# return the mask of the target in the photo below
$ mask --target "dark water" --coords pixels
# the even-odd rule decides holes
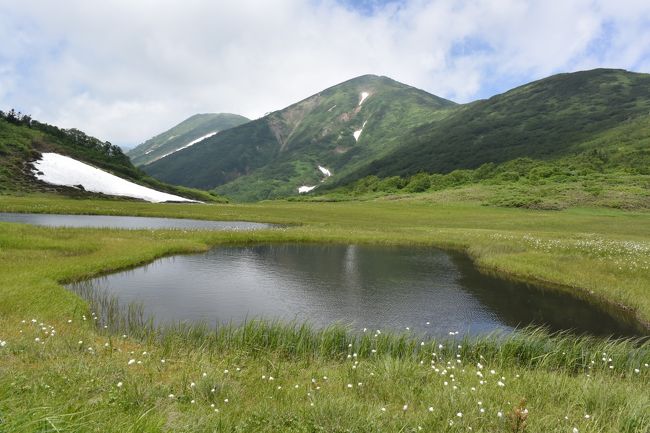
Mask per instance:
[[[147,314],[153,314],[158,321],[207,321],[215,323],[237,323],[255,318],[307,321],[317,326],[340,322],[352,324],[354,328],[404,330],[431,335],[446,335],[450,332],[475,335],[532,324],[548,326],[551,330],[567,330],[598,335],[636,335],[635,324],[609,314],[601,308],[560,293],[504,280],[479,273],[467,257],[435,249],[356,246],[329,246],[306,244],[220,247],[203,254],[164,258],[139,268],[95,279],[89,282],[94,288],[115,294],[121,302],[142,302]]]
[[[120,216],[88,215],[33,214],[9,213],[0,213],[0,222],[14,222],[53,227],[79,227],[102,228],[137,229],[173,229],[196,230],[250,230],[270,228],[271,224],[235,221],[210,221],[187,219],[144,217]]]

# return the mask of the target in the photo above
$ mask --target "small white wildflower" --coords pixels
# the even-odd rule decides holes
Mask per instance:
[[[118,382],[117,385],[118,388],[120,388],[124,385],[123,384],[122,382]]]
[[[503,414],[500,410],[498,413],[497,411],[497,417],[501,418],[502,416],[503,418]]]
[[[170,394],[169,393],[168,398],[172,399],[175,398],[174,394]]]
[[[227,397],[225,400],[224,398],[224,403],[228,403],[229,401],[229,400]]]
[[[434,409],[431,405],[428,409],[429,412],[433,412],[434,410]]]
[[[202,375],[203,378],[207,377],[207,373],[203,372]]]
[[[500,387],[504,387],[505,385],[503,382],[499,381],[498,380],[497,385]]]
[[[384,407],[382,407],[381,410],[382,412],[386,412],[386,408]]]
[[[458,412],[456,415],[457,417],[462,418],[463,415],[462,412]]]
[[[190,388],[192,388],[196,387],[196,384],[193,382],[190,383]]]
[[[191,400],[190,404],[191,402],[191,404],[195,404],[195,400],[193,400],[195,399]]]
[[[351,384],[347,384],[347,388],[351,388],[354,386]]]
[[[408,409],[408,405],[406,404],[405,404],[402,409],[404,411],[406,411]]]

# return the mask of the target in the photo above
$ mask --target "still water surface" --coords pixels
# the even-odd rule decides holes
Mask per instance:
[[[466,256],[427,248],[393,248],[347,245],[284,244],[272,245],[221,247],[202,254],[177,256],[160,259],[148,265],[81,283],[116,295],[121,302],[142,302],[146,312],[160,321],[207,321],[213,323],[238,323],[255,318],[307,321],[317,326],[323,326],[336,322],[350,324],[356,329],[362,328],[405,331],[430,335],[446,335],[450,332],[475,335],[501,330],[507,331],[530,324],[547,326],[552,330],[571,330],[598,335],[636,335],[634,324],[611,315],[602,308],[564,294],[502,279],[479,273]]]
[[[186,219],[122,216],[88,215],[77,215],[13,213],[0,213],[0,221],[32,224],[41,226],[56,227],[114,228],[119,229],[172,229],[195,230],[250,230],[270,228],[274,225],[260,223],[233,221],[211,221]]]

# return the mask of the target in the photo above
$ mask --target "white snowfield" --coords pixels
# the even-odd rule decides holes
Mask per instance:
[[[367,92],[362,92],[360,96],[360,100],[358,105],[361,106],[361,105],[364,101],[370,94]]]
[[[332,174],[330,170],[322,166],[318,165],[318,168],[324,176],[328,177],[332,176]]]
[[[220,131],[214,131],[210,133],[209,133],[194,140],[182,146],[155,159],[155,161],[159,160],[179,151],[189,147],[203,140],[213,136],[217,134]]]
[[[112,195],[136,198],[151,202],[197,202],[197,201],[158,191],[139,185],[69,157],[55,153],[43,153],[42,158],[34,163],[34,173],[37,178],[49,184],[73,187],[80,185],[87,191]]]
[[[300,194],[308,193],[317,187],[315,186],[302,186],[298,188],[299,195]]]
[[[367,122],[368,121],[364,121],[364,122],[361,129],[354,131],[353,135],[355,139],[355,141],[358,141],[363,130],[364,129]]]

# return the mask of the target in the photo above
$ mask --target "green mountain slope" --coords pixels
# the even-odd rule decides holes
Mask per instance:
[[[501,163],[520,157],[548,160],[600,148],[599,136],[612,129],[650,114],[650,74],[633,73],[621,70],[596,69],[589,71],[557,75],[528,84],[491,98],[466,105],[444,120],[420,127],[402,137],[404,144],[389,155],[376,160],[349,176],[338,180],[340,186],[356,179],[369,175],[381,177],[413,174],[418,172],[447,173],[457,169],[474,169],[485,163]]]
[[[127,152],[134,165],[139,166],[146,165],[176,151],[187,146],[193,145],[197,140],[230,128],[240,125],[249,121],[246,117],[234,114],[222,113],[195,114],[194,115],[165,132],[158,135],[148,140]]]
[[[456,108],[454,103],[384,77],[366,75],[348,81],[328,89],[286,108],[240,126],[228,130],[150,164],[144,168],[148,173],[167,182],[205,189],[215,188],[219,192],[243,200],[256,200],[296,194],[298,186],[319,186],[326,178],[319,166],[331,171],[333,179],[361,169],[369,161],[386,155],[401,145],[404,132],[417,126],[446,118]]]
[[[148,176],[133,165],[119,147],[107,142],[103,142],[76,129],[63,129],[34,120],[29,117],[14,113],[13,110],[9,113],[0,112],[0,194],[7,194],[42,191],[57,192],[77,196],[87,196],[96,195],[73,188],[48,185],[36,179],[32,173],[31,163],[39,157],[40,152],[53,152],[62,154],[87,163],[130,181],[165,192],[204,201],[213,201],[221,199],[205,192],[166,184]]]

